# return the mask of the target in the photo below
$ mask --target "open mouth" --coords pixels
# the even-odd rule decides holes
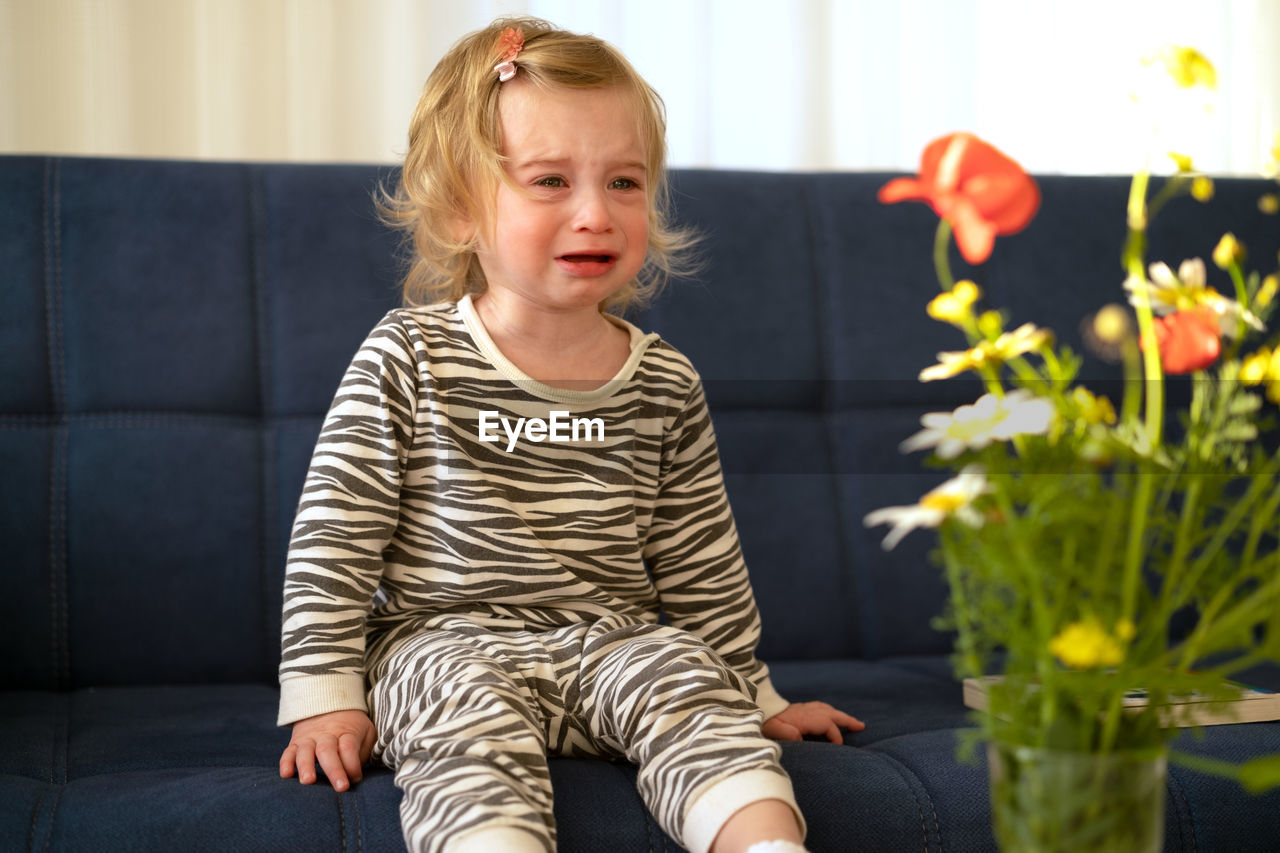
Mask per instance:
[[[562,260],[572,263],[609,263],[614,259],[612,255],[604,254],[571,254],[562,256]]]

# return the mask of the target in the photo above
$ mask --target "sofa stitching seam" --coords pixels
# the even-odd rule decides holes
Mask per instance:
[[[41,791],[33,809],[28,831],[28,836],[27,851],[33,851],[36,849],[35,838],[36,830],[44,801],[49,789],[46,788]]]
[[[943,849],[941,831],[936,810],[932,800],[918,776],[903,764],[893,757],[885,753],[867,749],[870,753],[879,757],[892,767],[906,783],[916,805],[921,827],[924,844],[923,850],[928,853],[931,843],[930,834],[926,817],[917,789],[924,795],[929,805],[929,810],[933,818],[933,827],[937,840],[939,850]]]
[[[42,849],[48,852],[51,848],[55,818],[61,799],[63,788],[60,786],[54,790],[53,802],[49,811],[49,822]]]
[[[1174,772],[1171,768],[1166,775],[1168,788],[1175,794],[1174,799],[1180,812],[1185,816],[1186,820],[1178,820],[1179,838],[1184,840],[1186,831],[1190,830],[1191,849],[1194,853],[1198,853],[1198,833],[1194,814],[1181,783],[1177,779]]]
[[[59,160],[49,157],[46,161],[44,188],[44,252],[46,295],[46,346],[49,360],[48,364],[50,387],[56,412],[62,413],[66,411],[65,351],[62,326],[61,271],[61,172]]]
[[[60,163],[54,157],[45,160],[43,191],[44,208],[42,212],[46,325],[46,343],[48,375],[54,410],[50,425],[58,429],[50,439],[48,524],[50,619],[50,647],[53,683],[59,688],[67,686],[69,671],[66,629],[67,613],[65,586],[65,456],[66,440],[64,430],[66,407],[65,349],[62,333]]]
[[[279,653],[279,633],[273,631],[273,616],[267,602],[272,601],[280,583],[273,570],[272,556],[275,550],[272,546],[277,526],[272,495],[278,485],[272,475],[274,458],[271,453],[275,426],[270,417],[274,407],[274,361],[272,357],[270,327],[272,320],[272,306],[263,261],[263,247],[259,244],[269,224],[264,197],[264,172],[252,169],[248,172],[249,234],[248,247],[250,280],[255,293],[254,299],[259,390],[259,422],[261,429],[259,447],[259,499],[261,503],[259,515],[259,550],[262,592],[259,624],[262,631],[262,644],[268,660]]]
[[[360,814],[359,800],[354,795],[350,799],[356,824],[356,837],[357,853],[363,853],[363,834],[364,822]]]
[[[823,428],[821,432],[824,453],[831,471],[838,470],[833,414],[836,409],[833,394],[833,373],[831,369],[834,359],[833,349],[830,343],[830,324],[826,323],[827,312],[821,309],[830,307],[829,271],[826,267],[824,254],[818,251],[821,240],[819,229],[824,220],[820,213],[813,189],[806,183],[802,189],[804,199],[805,223],[811,257],[814,261],[812,286],[815,307],[815,339],[820,374],[826,381],[821,382],[820,415]],[[863,651],[863,637],[867,623],[860,612],[855,626],[846,627],[844,642],[859,652]],[[848,584],[846,600],[860,601],[864,598],[858,594],[859,579],[856,573],[841,573],[841,579]],[[835,543],[842,565],[851,565],[849,547],[842,529],[837,531]],[[841,505],[839,488],[834,480],[828,480],[832,505],[837,508]]]

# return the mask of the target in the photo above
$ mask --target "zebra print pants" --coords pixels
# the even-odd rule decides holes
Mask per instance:
[[[692,633],[615,615],[598,621],[538,633],[494,630],[462,618],[444,620],[438,627],[396,642],[382,654],[371,647],[369,706],[379,735],[375,752],[396,771],[395,782],[403,791],[400,820],[410,851],[445,851],[454,841],[480,841],[482,832],[521,830],[533,851],[556,849],[547,755],[623,757],[639,765],[638,788],[644,802],[665,831],[695,853],[708,849],[720,827],[739,807],[764,799],[782,799],[796,808],[789,780],[778,762],[779,746],[761,735],[762,713],[751,700],[755,689]]]

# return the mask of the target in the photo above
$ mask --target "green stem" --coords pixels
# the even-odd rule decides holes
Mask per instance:
[[[941,287],[944,292],[950,292],[954,287],[955,281],[951,270],[948,252],[952,228],[949,222],[945,219],[940,219],[935,236],[933,259],[937,276]]]
[[[956,622],[957,640],[964,668],[968,675],[979,678],[984,675],[982,662],[976,646],[962,570],[954,554],[954,542],[945,538],[942,543],[942,551],[947,579],[951,592]]]
[[[1243,311],[1249,308],[1248,290],[1240,264],[1233,261],[1228,269],[1236,292],[1236,298]],[[1226,360],[1231,360],[1235,358],[1245,338],[1247,326],[1242,313],[1237,322],[1237,333],[1225,356]]]
[[[1262,535],[1274,522],[1277,512],[1280,508],[1280,484],[1277,484],[1264,504],[1262,510],[1252,514],[1249,533],[1241,557],[1242,565],[1249,565],[1256,556],[1257,547]],[[1276,468],[1275,462],[1280,458],[1280,453],[1272,458],[1259,477],[1255,478],[1255,482],[1266,482],[1273,475]]]
[[[1011,534],[1010,543],[1016,563],[1026,568],[1026,575],[1031,595],[1032,616],[1037,637],[1035,649],[1047,649],[1053,635],[1053,627],[1043,584],[1044,580],[1042,568],[1027,548],[1025,539],[1020,536],[1014,521],[1018,516],[1005,488],[997,488],[994,493],[1000,511]],[[1043,654],[1036,654],[1036,660],[1039,685],[1039,731],[1043,739],[1052,731],[1057,711],[1056,685],[1053,676],[1055,667],[1051,658]]]
[[[1236,502],[1221,522],[1215,526],[1212,537],[1187,571],[1176,596],[1172,602],[1173,606],[1180,607],[1185,597],[1189,596],[1202,575],[1206,571],[1237,529],[1246,519],[1251,517],[1253,508],[1270,483],[1263,477],[1253,479],[1245,495]],[[1274,474],[1274,466],[1269,466],[1268,473]]]
[[[1131,622],[1134,618],[1142,565],[1145,555],[1146,525],[1153,486],[1151,469],[1146,464],[1139,469],[1127,545],[1122,584],[1122,618]],[[1145,280],[1144,263],[1145,232],[1147,224],[1146,195],[1150,174],[1144,169],[1135,174],[1131,184],[1128,206],[1129,239],[1126,249],[1125,262],[1129,276]],[[1146,449],[1152,454],[1161,444],[1163,417],[1163,376],[1158,347],[1149,344],[1143,351],[1146,392]],[[1154,342],[1152,310],[1146,288],[1138,288],[1135,306],[1139,324],[1140,340]]]
[[[1128,339],[1122,345],[1125,382],[1120,417],[1120,422],[1124,424],[1136,424],[1140,411],[1142,399],[1142,357],[1139,349],[1132,339]]]
[[[1142,464],[1139,469],[1132,510],[1129,517],[1129,531],[1121,580],[1122,588],[1121,620],[1135,624],[1138,595],[1146,553],[1146,528],[1154,486],[1153,473],[1148,464]],[[1145,237],[1148,220],[1146,200],[1150,172],[1145,168],[1135,173],[1131,183],[1127,212],[1129,234],[1124,253],[1124,264],[1129,277],[1145,281]],[[1142,351],[1146,392],[1146,451],[1151,454],[1160,446],[1163,420],[1163,376],[1158,347],[1150,344]],[[1152,310],[1146,288],[1137,288],[1135,306],[1139,326],[1140,340],[1154,342]],[[1122,713],[1121,698],[1118,693],[1106,711],[1101,748],[1105,753],[1113,746]],[[1124,678],[1126,667],[1122,665],[1118,677]]]
[[[1203,481],[1200,477],[1193,476],[1187,487],[1178,526],[1173,553],[1170,563],[1170,572],[1176,572],[1186,559],[1190,551],[1191,531],[1192,526],[1198,506],[1198,501]]]
[[[1184,671],[1188,670],[1201,658],[1215,651],[1213,639],[1228,640],[1238,636],[1240,632],[1250,630],[1263,620],[1271,616],[1275,609],[1277,596],[1280,592],[1280,576],[1276,576],[1242,598],[1219,617],[1219,611],[1226,606],[1237,591],[1233,585],[1224,586],[1205,609],[1192,635],[1185,641],[1170,651],[1170,659],[1176,658],[1178,668]],[[1277,560],[1268,558],[1272,571],[1276,566]]]
[[[1164,401],[1163,374],[1159,350],[1154,344],[1154,321],[1148,293],[1145,288],[1138,288],[1134,304],[1139,326],[1139,339],[1151,343],[1143,349],[1143,362],[1146,391],[1146,436],[1149,448],[1154,449],[1160,445],[1162,438]],[[1145,169],[1136,173],[1132,179],[1128,207],[1129,238],[1125,253],[1126,274],[1135,279],[1146,281],[1144,254],[1148,216],[1145,197],[1150,176]]]

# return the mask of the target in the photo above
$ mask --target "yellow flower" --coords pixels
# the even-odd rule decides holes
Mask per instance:
[[[919,374],[919,380],[925,382],[952,377],[969,370],[976,370],[987,364],[998,364],[1048,345],[1052,340],[1052,333],[1028,323],[1011,332],[1002,334],[994,341],[984,341],[968,351],[938,353],[939,364],[925,369]]]
[[[1193,198],[1201,202],[1208,202],[1213,198],[1215,190],[1214,184],[1212,179],[1206,176],[1201,175],[1193,178],[1190,192]]]
[[[1004,325],[1004,320],[999,311],[993,310],[989,310],[984,312],[978,319],[978,327],[981,334],[989,339],[993,339],[1002,334]]]
[[[1212,179],[1204,175],[1195,175],[1192,180],[1190,192],[1195,199],[1202,202],[1210,201],[1214,194],[1214,185]],[[1196,171],[1191,156],[1171,151],[1167,154],[1174,162],[1179,175],[1190,175]]]
[[[1104,666],[1117,666],[1123,660],[1124,652],[1121,643],[1133,638],[1134,628],[1131,623],[1123,621],[1116,626],[1116,635],[1109,634],[1094,618],[1069,624],[1050,641],[1049,649],[1066,666],[1075,669],[1086,669]]]
[[[1072,398],[1080,410],[1080,418],[1088,424],[1115,424],[1117,416],[1112,403],[1104,396],[1096,396],[1083,387],[1076,387],[1073,392]]]
[[[1261,196],[1258,201],[1258,207],[1261,212],[1268,215],[1273,215],[1280,211],[1280,196],[1275,193],[1268,193]]]
[[[959,299],[968,305],[973,305],[982,295],[980,288],[973,281],[965,279],[956,283],[951,292]]]
[[[931,318],[963,327],[972,315],[970,310],[982,293],[973,281],[963,280],[957,283],[951,291],[939,294],[928,304],[927,311]]]
[[[1243,360],[1240,370],[1239,380],[1247,385],[1254,385],[1259,384],[1267,379],[1272,358],[1272,354],[1269,348],[1264,346],[1257,352]]]
[[[1242,360],[1239,377],[1241,382],[1247,385],[1255,385],[1266,383],[1266,398],[1272,402],[1280,405],[1280,348],[1273,350],[1266,346]]]
[[[1255,297],[1255,301],[1260,308],[1265,307],[1273,300],[1280,285],[1280,274],[1273,273],[1264,278],[1260,287]]]
[[[1121,306],[1114,304],[1109,304],[1100,309],[1094,317],[1091,328],[1093,335],[1100,343],[1110,346],[1119,346],[1131,337],[1133,333],[1132,325],[1128,311]]]
[[[1243,263],[1245,256],[1245,250],[1234,235],[1228,231],[1221,239],[1213,251],[1212,255],[1215,265],[1222,269],[1227,270],[1233,265]]]
[[[955,352],[938,352],[939,364],[922,370],[918,377],[919,381],[924,382],[953,377],[970,370],[976,370],[983,366],[987,360],[986,351],[980,347],[965,351]]]
[[[993,345],[993,349],[1001,360],[1006,360],[1035,350],[1052,343],[1052,333],[1047,330],[1038,328],[1030,323],[1026,323],[1014,331],[1000,335]]]
[[[1162,63],[1164,69],[1179,87],[1188,89],[1200,86],[1210,89],[1216,89],[1216,71],[1212,63],[1196,49],[1188,46],[1168,45],[1160,49],[1157,54],[1144,60],[1146,64]]]

